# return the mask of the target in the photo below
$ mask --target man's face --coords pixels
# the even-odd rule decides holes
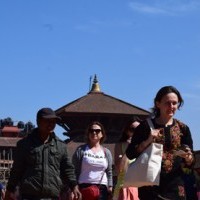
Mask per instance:
[[[38,120],[38,127],[41,132],[49,133],[53,132],[56,125],[56,119],[49,119],[41,118],[39,119]]]

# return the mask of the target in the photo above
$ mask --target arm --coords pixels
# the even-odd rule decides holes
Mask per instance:
[[[79,188],[77,184],[73,189],[72,192],[74,196],[74,199],[81,200],[82,199],[82,195],[80,191],[79,192]]]
[[[183,130],[183,135],[181,143],[183,144],[181,145],[188,145],[191,150],[193,151],[193,142],[190,130],[188,126],[186,126],[184,132]]]
[[[64,183],[66,183],[67,182],[70,188],[73,190],[73,188],[77,185],[77,181],[76,179],[74,166],[71,162],[69,158],[67,149],[66,144],[61,144],[64,145],[62,155],[60,167],[61,172],[61,176]]]
[[[122,148],[121,147],[121,143],[117,143],[116,145],[115,143],[114,154],[114,163],[117,174],[120,172],[120,165],[123,155]]]
[[[140,143],[141,144],[137,145],[136,150],[138,153],[142,153],[154,140],[154,138],[153,134],[149,134],[148,138]]]
[[[9,179],[7,185],[5,195],[5,200],[16,199],[15,194],[16,188],[19,183],[20,182],[25,171],[26,163],[26,155],[27,150],[25,147],[25,140],[20,140],[17,144],[16,150],[14,156],[14,160],[13,165],[11,170]]]
[[[128,170],[127,169],[129,164],[129,160],[126,155],[125,153],[125,149],[126,150],[129,143],[127,142],[121,142],[117,144],[116,143],[115,150],[115,166],[117,174],[117,176],[120,172]]]
[[[192,166],[192,165],[194,162],[193,146],[193,142],[190,130],[188,126],[185,126],[184,131],[183,129],[183,133],[182,142],[181,140],[182,145],[186,145],[185,149],[186,153],[183,158],[185,159],[185,164],[188,166]]]
[[[8,181],[6,190],[7,190],[14,193],[16,188],[16,187],[19,183],[20,182],[25,170],[26,162],[26,155],[25,155],[27,150],[24,147],[24,141],[19,141],[17,144],[16,151],[14,155],[14,160],[13,165],[11,170],[9,179]]]
[[[85,145],[83,146],[79,146],[74,153],[72,157],[72,162],[75,168],[75,172],[77,180],[78,180],[81,172],[82,160],[83,155],[85,147]]]
[[[83,146],[79,146],[74,153],[72,157],[72,162],[75,168],[75,172],[77,181],[77,183],[81,172],[82,159],[84,151],[84,150],[86,147],[86,145],[81,145]],[[75,198],[76,200],[77,198],[75,197],[79,196],[77,197],[82,198],[82,196],[79,190],[78,185],[72,190],[72,191]]]
[[[106,154],[108,162],[108,169],[107,167],[106,172],[108,180],[108,191],[111,195],[112,192],[113,186],[113,180],[112,165],[113,161],[112,160],[112,155],[109,149],[106,148]]]
[[[64,152],[61,163],[61,178],[62,176],[64,180],[65,181],[63,182],[68,181],[68,184],[72,192],[75,199],[80,200],[82,199],[82,196],[79,190],[77,180],[76,178],[74,165],[72,164],[68,156],[67,149],[68,148],[64,148]]]
[[[126,150],[126,156],[131,160],[138,157],[144,150],[145,149],[151,144],[153,140],[153,136],[151,134],[150,129],[146,121],[146,120],[142,122],[141,122],[139,126],[135,129],[135,132],[132,138],[131,142],[128,146]]]

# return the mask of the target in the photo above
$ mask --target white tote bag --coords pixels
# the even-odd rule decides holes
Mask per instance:
[[[125,175],[124,183],[124,187],[139,187],[146,186],[159,185],[160,179],[161,164],[162,160],[163,146],[162,144],[154,143],[153,143],[148,147],[147,147],[135,161],[130,164],[127,171]],[[148,122],[150,126],[151,130],[153,128],[151,122]]]

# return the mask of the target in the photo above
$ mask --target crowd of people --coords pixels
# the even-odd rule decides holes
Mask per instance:
[[[191,133],[189,127],[181,121],[175,118],[176,111],[180,109],[184,102],[180,93],[174,86],[165,86],[158,91],[154,99],[154,104],[150,117],[155,128],[151,130],[146,120],[135,119],[127,123],[122,132],[120,140],[115,144],[114,155],[112,155],[110,150],[103,145],[106,138],[106,132],[103,124],[98,121],[93,121],[87,125],[85,133],[85,144],[78,146],[71,159],[68,154],[67,145],[57,137],[54,131],[55,127],[61,120],[51,108],[43,108],[38,111],[36,116],[37,126],[28,136],[20,140],[17,144],[13,165],[5,192],[1,187],[1,199],[8,200],[75,200],[140,200],[200,200],[200,191],[199,187],[200,183],[200,166],[195,168],[195,158],[193,150],[193,142]],[[151,143],[158,143],[163,145],[163,152],[160,179],[160,184],[157,186],[127,187],[123,187],[125,173],[130,163],[134,162]],[[99,192],[97,197],[93,198],[85,192],[83,192],[95,185]],[[114,169],[117,176],[117,181],[113,185],[113,179]],[[182,154],[176,154],[176,152],[181,150]],[[188,184],[190,179],[193,184]],[[190,197],[192,191],[193,197]],[[190,172],[189,177],[187,172]],[[15,192],[19,189],[19,192]]]

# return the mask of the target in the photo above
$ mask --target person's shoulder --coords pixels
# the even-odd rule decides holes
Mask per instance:
[[[73,155],[78,155],[82,157],[82,154],[83,156],[85,149],[86,151],[87,144],[82,144],[78,146],[75,150]]]
[[[66,142],[58,137],[59,136],[55,136],[55,140],[56,139],[58,143],[65,144],[66,146]]]
[[[28,149],[33,148],[33,146],[35,139],[36,136],[35,135],[32,131],[31,133],[24,137],[19,140],[16,145],[18,149],[23,149],[24,152],[26,152],[26,150],[30,150]]]
[[[109,148],[102,146],[104,147],[102,147],[106,158],[109,160],[112,160],[112,154],[110,150],[111,149],[107,149]]]
[[[108,147],[102,146],[103,149],[107,151],[110,151]]]
[[[32,141],[32,133],[31,133],[27,135],[19,140],[18,139],[17,146],[21,146],[25,145],[30,141]]]
[[[140,133],[146,130],[149,130],[150,129],[149,124],[147,119],[149,119],[147,118],[142,120],[141,120],[139,125],[135,128],[135,131],[136,135],[138,131]],[[154,125],[154,118],[148,118],[151,120]]]
[[[181,127],[179,128],[187,128],[188,127],[185,123],[178,119],[174,118],[175,124],[177,124]]]
[[[111,154],[111,152],[109,148],[102,146],[103,149],[106,154]]]
[[[79,153],[78,154],[81,152],[84,152],[86,150],[87,144],[82,144],[78,146],[77,146],[74,152],[75,154]]]
[[[177,123],[180,128],[183,134],[188,132],[189,130],[189,129],[188,125],[181,121],[182,120],[174,119],[176,125]]]
[[[82,144],[78,146],[77,149],[78,150],[85,150],[87,146],[87,144]]]

